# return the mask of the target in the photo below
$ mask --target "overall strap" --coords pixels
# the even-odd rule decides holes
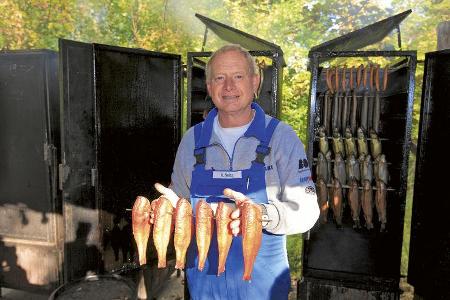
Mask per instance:
[[[217,114],[217,108],[214,108],[209,112],[207,117],[204,121],[200,123],[195,125],[194,129],[195,147],[194,151],[194,155],[196,159],[196,163],[195,166],[204,165],[206,161],[206,148],[209,144],[211,138],[214,120]]]
[[[194,154],[196,161],[196,162],[195,166],[200,165],[204,165],[205,163],[205,147],[200,146],[200,142],[203,126],[203,122],[196,124],[194,128],[194,133],[195,145]]]
[[[272,118],[266,128],[265,132],[264,137],[260,142],[256,149],[256,158],[254,162],[262,164],[264,164],[264,158],[270,153],[271,149],[268,145],[269,145],[270,141],[275,130],[275,129],[279,123],[279,119]]]

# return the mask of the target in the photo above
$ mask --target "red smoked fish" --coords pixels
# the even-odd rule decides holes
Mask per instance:
[[[174,240],[174,246],[176,253],[176,262],[175,269],[183,269],[185,265],[186,256],[186,252],[190,243],[192,235],[192,208],[190,202],[183,198],[177,201],[177,206],[175,211]]]
[[[332,195],[331,200],[331,205],[336,223],[336,226],[339,228],[343,227],[342,226],[343,203],[343,199],[342,188],[341,184],[337,178],[333,179]]]
[[[223,202],[219,202],[218,207],[216,213],[216,222],[217,238],[219,259],[218,266],[218,276],[225,271],[225,265],[227,257],[232,241],[232,233],[229,224],[231,220],[230,216],[233,210],[233,207]]]
[[[196,205],[196,239],[198,250],[198,270],[202,271],[206,260],[210,245],[213,231],[213,212],[209,204],[203,200],[199,200]]]
[[[151,203],[154,214],[153,240],[158,256],[158,268],[162,268],[166,267],[166,259],[167,249],[170,239],[172,229],[172,225],[173,207],[171,201],[162,196],[155,200]]]
[[[151,228],[150,220],[150,216],[151,208],[150,201],[146,198],[142,196],[138,196],[136,199],[132,209],[132,225],[133,235],[136,242],[138,252],[139,260],[140,265],[146,264],[146,253],[149,236]]]
[[[328,193],[327,186],[324,180],[325,179],[319,178],[316,183],[318,198],[317,197],[320,210],[320,223],[323,224],[327,223],[327,219],[329,206],[328,201]]]
[[[245,202],[240,205],[241,215],[240,223],[243,240],[242,244],[243,246],[244,268],[243,280],[251,280],[251,275],[253,268],[254,263],[260,247],[262,239],[262,215],[261,208],[256,204]]]

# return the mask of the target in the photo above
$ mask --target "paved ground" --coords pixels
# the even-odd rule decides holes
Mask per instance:
[[[48,299],[48,295],[43,295],[39,294],[29,293],[17,290],[2,288],[2,297],[0,297],[0,299],[5,300],[44,300]]]
[[[175,271],[170,277],[166,284],[162,288],[155,297],[150,300],[182,300],[184,295],[183,275],[178,277]],[[21,291],[2,288],[2,297],[0,299],[5,300],[44,300],[48,299],[48,296],[44,295],[29,293]],[[405,279],[401,279],[400,283],[400,287],[403,292],[400,296],[400,300],[412,300],[414,297],[414,290],[412,286],[407,283]],[[293,291],[289,294],[289,300],[293,300],[296,299],[296,287],[293,287]]]

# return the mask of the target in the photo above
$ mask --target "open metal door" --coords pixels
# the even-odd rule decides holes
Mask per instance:
[[[62,248],[60,227],[62,229],[61,201],[57,191],[57,168],[59,140],[59,120],[57,76],[57,53],[47,50],[34,50],[30,51],[0,52],[0,231],[0,286],[24,290],[40,290],[50,291],[61,282],[61,270]]]
[[[156,195],[152,183],[159,182],[165,184],[169,183],[174,158],[180,138],[181,68],[181,56],[140,50],[96,44],[89,44],[60,40],[63,90],[63,131],[62,138],[63,162],[61,169],[65,173],[60,184],[63,189],[66,230],[66,272],[68,280],[85,275],[88,270],[99,271],[102,267],[109,271],[116,266],[104,237],[115,238],[110,236],[114,221],[122,219],[130,225],[130,213],[125,210],[131,208],[137,195],[142,195],[152,198]],[[131,231],[125,235],[130,240],[121,242],[131,242],[132,235]]]
[[[59,41],[61,71],[60,75],[61,95],[61,155],[62,159],[59,170],[60,186],[63,192],[63,196],[65,239],[64,270],[66,282],[84,276],[88,270],[98,271],[99,267],[98,263],[100,259],[100,236],[97,232],[99,227],[99,206],[95,191],[95,179],[97,161],[96,154],[96,135],[95,108],[93,50],[93,45],[64,40]]]
[[[446,222],[450,210],[450,206],[445,189],[448,184],[448,176],[436,175],[450,169],[450,162],[447,157],[448,153],[447,143],[450,138],[450,104],[448,100],[450,92],[450,49],[436,52],[427,53],[425,57],[425,67],[423,83],[418,145],[416,161],[413,207],[412,213],[408,276],[408,282],[414,286],[415,294],[427,299],[450,299],[449,285],[450,281],[450,230]]]

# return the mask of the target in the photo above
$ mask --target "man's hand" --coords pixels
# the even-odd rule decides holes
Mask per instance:
[[[176,207],[177,203],[180,198],[178,196],[172,189],[165,187],[161,184],[159,183],[155,183],[154,186],[156,190],[162,194],[162,196],[169,200],[174,208]],[[150,223],[153,224],[154,222],[154,216],[153,209],[155,204],[154,202],[158,199],[154,200],[153,200],[151,204],[152,210],[150,214]]]
[[[240,231],[240,210],[239,206],[245,202],[253,202],[248,197],[241,193],[228,188],[226,188],[223,192],[223,194],[232,200],[235,201],[236,205],[237,208],[231,213],[231,217],[232,221],[230,223],[230,228],[234,236],[238,235]]]

